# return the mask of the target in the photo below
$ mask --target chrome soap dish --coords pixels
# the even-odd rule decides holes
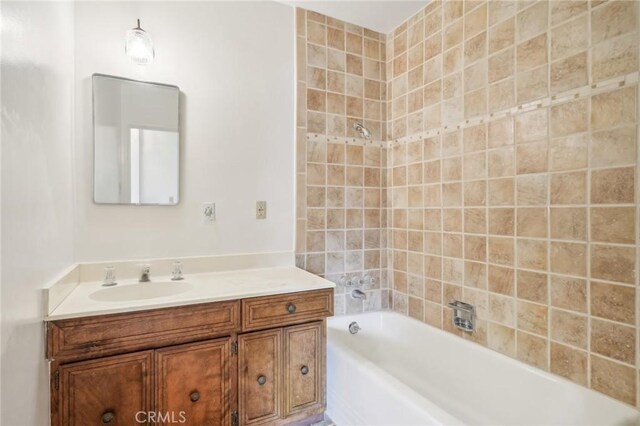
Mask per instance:
[[[453,325],[458,328],[464,331],[469,332],[475,332],[475,319],[476,315],[474,306],[461,301],[455,300],[448,303],[448,306],[452,308],[453,312]]]

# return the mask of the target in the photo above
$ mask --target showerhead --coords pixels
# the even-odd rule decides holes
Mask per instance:
[[[359,122],[354,122],[353,125],[353,129],[360,133],[361,137],[365,138],[366,139],[371,139],[371,132]]]

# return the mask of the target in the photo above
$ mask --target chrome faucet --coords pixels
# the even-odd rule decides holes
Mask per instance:
[[[146,265],[142,268],[139,280],[139,282],[150,282],[150,266],[148,265]]]
[[[351,292],[351,297],[355,299],[357,299],[366,300],[367,296],[365,295],[367,294],[362,291],[358,289],[353,289]]]

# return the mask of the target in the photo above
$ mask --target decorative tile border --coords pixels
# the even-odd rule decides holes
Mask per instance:
[[[396,145],[400,145],[458,130],[501,119],[509,116],[513,116],[536,109],[557,105],[573,100],[587,98],[595,95],[613,90],[620,87],[631,86],[638,84],[640,80],[640,72],[634,72],[629,74],[572,90],[524,104],[515,106],[507,109],[467,119],[457,125],[448,125],[385,142],[381,142],[385,147],[390,148]]]

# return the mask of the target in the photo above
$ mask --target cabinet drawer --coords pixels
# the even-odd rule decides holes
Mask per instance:
[[[322,290],[246,299],[242,301],[243,331],[247,331],[300,323],[315,320],[319,320],[333,315],[333,289]]]
[[[84,318],[54,321],[48,324],[47,336],[48,340],[47,349],[47,358],[65,361],[83,359],[195,341],[220,336],[238,331],[240,327],[240,301],[230,301],[160,309],[140,312],[116,314]]]

